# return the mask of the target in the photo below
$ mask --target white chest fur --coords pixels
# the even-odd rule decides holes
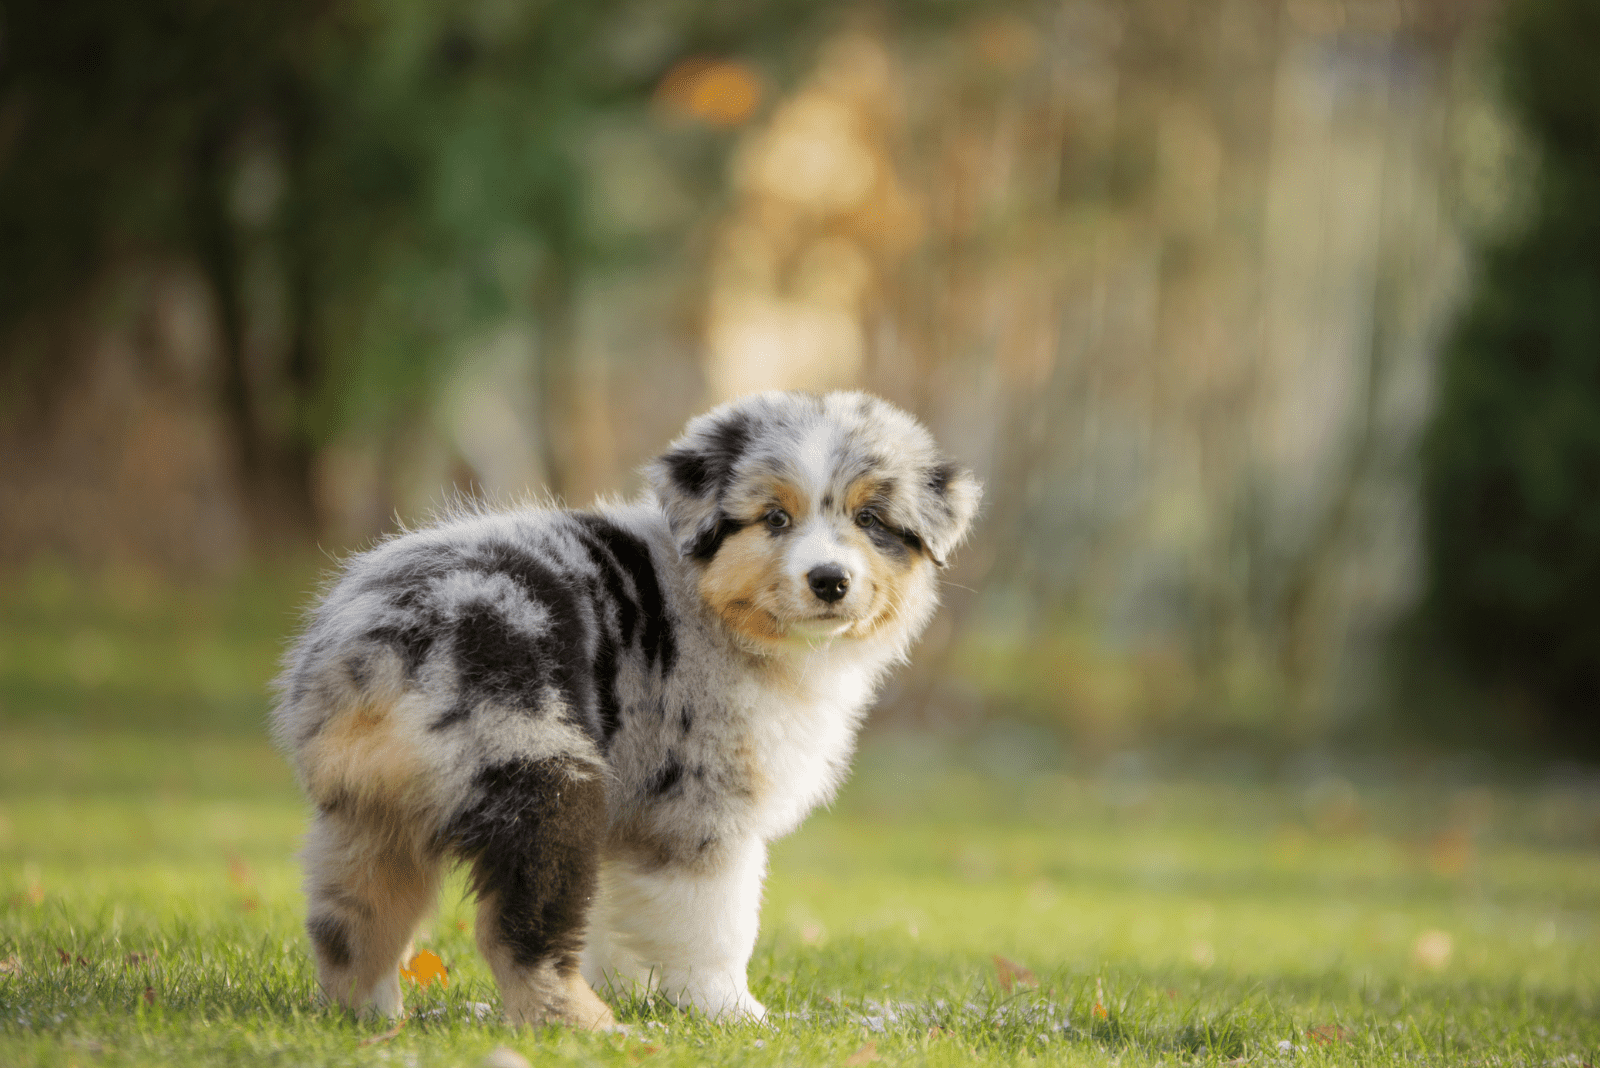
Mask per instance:
[[[813,808],[830,800],[846,777],[856,736],[871,698],[877,671],[855,658],[846,658],[820,650],[806,654],[793,686],[765,686],[752,704],[744,729],[749,761],[758,783],[750,825],[760,838],[769,842],[793,831]]]

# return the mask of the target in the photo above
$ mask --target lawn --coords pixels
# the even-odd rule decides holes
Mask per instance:
[[[1076,763],[1051,756],[1038,737],[997,728],[963,746],[901,734],[873,735],[839,804],[775,847],[751,986],[774,1013],[769,1025],[714,1026],[642,1000],[620,1006],[627,1034],[510,1031],[495,1020],[496,991],[475,951],[458,878],[417,943],[442,957],[450,983],[409,988],[410,1019],[394,1034],[317,1005],[294,854],[306,815],[286,768],[259,736],[261,688],[298,582],[264,581],[216,593],[180,595],[130,579],[87,590],[48,572],[7,592],[0,623],[0,1065],[480,1064],[494,1047],[510,1046],[535,1063],[788,1065],[894,1063],[1600,1064],[1600,783],[1577,769],[1528,770],[1510,778],[1455,759],[1320,759],[1194,764],[1147,757]]]

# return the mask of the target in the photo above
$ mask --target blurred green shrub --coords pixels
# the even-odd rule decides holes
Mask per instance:
[[[1600,67],[1593,55],[1600,33],[1600,7],[1589,0],[1523,0],[1508,9],[1502,47],[1506,93],[1541,158],[1532,218],[1515,234],[1481,251],[1473,293],[1444,356],[1438,405],[1425,450],[1424,491],[1429,567],[1423,629],[1450,668],[1475,681],[1490,698],[1479,703],[1481,726],[1587,753],[1600,754]]]

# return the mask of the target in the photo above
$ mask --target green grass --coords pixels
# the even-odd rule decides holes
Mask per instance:
[[[870,742],[840,803],[776,846],[751,985],[775,1013],[771,1026],[715,1026],[647,1001],[620,1006],[628,1035],[513,1031],[473,1010],[498,998],[471,941],[471,912],[455,879],[420,939],[449,966],[451,985],[409,991],[411,1018],[395,1036],[317,1005],[294,855],[305,814],[285,766],[259,737],[263,683],[292,610],[286,584],[264,581],[211,595],[80,587],[45,575],[0,604],[0,963],[0,1065],[477,1064],[499,1044],[542,1062],[627,1065],[917,1063],[1600,1064],[1600,788],[1577,773],[1542,773],[1490,787],[1446,761],[1232,775],[1151,774],[1129,761],[1065,773],[998,743],[962,752],[926,740],[884,735]],[[1032,969],[1038,985],[1000,988],[996,953]]]

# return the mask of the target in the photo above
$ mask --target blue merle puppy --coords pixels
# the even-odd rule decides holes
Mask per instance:
[[[615,1021],[594,990],[652,988],[714,1017],[763,1017],[745,974],[757,933],[767,843],[790,832],[843,781],[859,724],[884,672],[902,658],[937,606],[936,571],[967,533],[981,497],[976,479],[940,454],[925,428],[899,409],[863,393],[769,393],[736,400],[699,417],[647,471],[653,490],[631,504],[602,503],[587,511],[524,508],[500,513],[460,511],[428,529],[400,534],[348,560],[288,656],[273,726],[317,811],[304,850],[309,931],[324,992],[342,1006],[397,1018],[403,1011],[397,968],[450,860],[468,863],[477,900],[476,939],[498,982],[510,1022],[601,1028]]]

